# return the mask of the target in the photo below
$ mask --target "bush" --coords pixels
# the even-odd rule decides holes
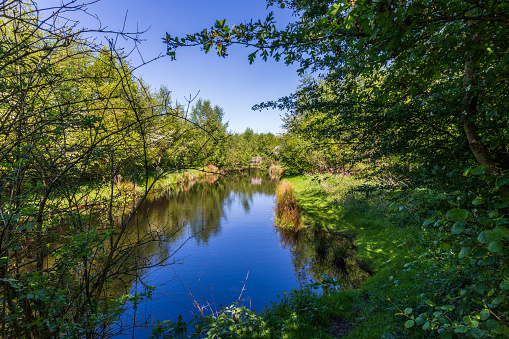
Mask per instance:
[[[422,223],[424,230],[433,241],[428,244],[427,252],[419,258],[428,265],[418,284],[430,286],[429,290],[421,295],[420,313],[414,314],[411,308],[406,313],[405,327],[410,328],[418,325],[424,330],[436,331],[441,334],[447,336],[458,334],[473,338],[492,337],[509,337],[509,328],[507,322],[509,318],[509,256],[509,220],[504,214],[509,204],[509,200],[504,188],[509,181],[505,176],[485,176],[483,167],[471,168],[465,173],[465,177],[477,176],[485,181],[484,187],[475,192],[477,196],[471,201],[465,201],[465,196],[469,197],[472,192],[465,192],[454,197],[450,202],[452,209],[429,211],[430,217]],[[391,206],[396,209],[399,205],[395,203]]]

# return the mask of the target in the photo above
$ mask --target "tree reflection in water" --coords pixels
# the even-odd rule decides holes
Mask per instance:
[[[360,284],[371,274],[361,267],[356,259],[356,249],[352,237],[335,234],[319,229],[307,228],[296,231],[281,228],[277,228],[281,244],[290,250],[295,271],[300,283],[305,283],[311,281],[321,281],[322,273],[342,282],[341,289],[359,288]]]
[[[240,200],[242,207],[246,214],[250,212],[254,194],[261,193],[273,196],[277,183],[259,170],[252,170],[251,175],[240,173],[223,176],[208,176],[197,182],[175,187],[169,192],[162,191],[150,193],[129,224],[131,231],[125,241],[125,245],[147,235],[151,235],[151,240],[137,248],[136,252],[126,259],[125,264],[130,267],[139,267],[135,276],[142,277],[147,269],[154,266],[161,266],[170,265],[176,262],[170,259],[186,241],[194,241],[198,247],[207,245],[211,238],[221,236],[221,219],[226,217],[226,210],[230,208],[235,199]],[[118,276],[120,281],[112,283],[109,290],[116,294],[127,293],[135,278],[133,275]]]

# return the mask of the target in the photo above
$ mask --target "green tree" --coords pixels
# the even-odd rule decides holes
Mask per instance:
[[[5,338],[94,338],[111,336],[108,326],[114,322],[132,297],[106,291],[108,286],[130,286],[129,282],[138,278],[138,269],[146,264],[141,255],[144,246],[158,238],[158,233],[137,233],[128,223],[150,188],[147,180],[142,190],[134,181],[138,177],[147,177],[151,171],[157,179],[167,168],[157,168],[151,137],[157,121],[167,119],[156,108],[146,85],[135,77],[126,57],[111,44],[106,47],[83,38],[87,32],[66,25],[65,13],[85,10],[85,5],[78,5],[73,1],[63,2],[58,7],[42,8],[32,1],[5,1],[0,4],[0,290],[2,321],[0,325],[0,337]],[[124,37],[132,40],[136,37],[119,32]]]
[[[225,135],[228,123],[223,123],[224,112],[222,108],[216,105],[214,107],[209,100],[205,100],[199,99],[193,107],[191,113],[190,120],[198,129],[196,139],[197,154],[201,155],[204,164],[211,163],[217,166],[222,166],[224,159]]]
[[[251,63],[257,55],[265,59],[272,57],[278,60],[283,58],[286,63],[298,63],[302,66],[300,70],[327,71],[326,80],[341,97],[331,102],[335,107],[335,116],[353,125],[367,126],[366,133],[361,133],[375,154],[384,155],[395,153],[411,157],[415,160],[433,156],[459,160],[473,159],[494,174],[507,168],[507,114],[507,59],[508,5],[504,2],[437,1],[390,2],[366,1],[279,1],[268,1],[269,5],[277,4],[292,9],[297,19],[283,30],[277,30],[272,13],[265,20],[230,26],[223,20],[217,21],[214,27],[183,39],[173,38],[168,33],[165,39],[171,56],[179,46],[201,45],[207,53],[213,47],[220,56],[226,56],[228,47],[236,43],[256,48],[249,58]],[[464,157],[465,150],[469,150],[469,157]]]
[[[316,143],[331,144],[332,155],[337,151],[391,168],[390,174],[404,180],[406,187],[420,186],[448,192],[453,207],[437,205],[422,213],[414,211],[423,223],[422,227],[432,240],[422,245],[428,249],[424,265],[426,278],[417,281],[424,286],[435,286],[433,291],[424,290],[419,314],[408,308],[406,328],[419,325],[423,330],[434,330],[444,335],[462,335],[470,337],[504,337],[509,335],[507,320],[509,316],[508,294],[509,264],[506,256],[509,246],[506,212],[509,201],[505,186],[509,181],[509,87],[509,3],[505,1],[355,1],[269,0],[267,4],[290,8],[296,20],[282,29],[277,28],[272,12],[265,20],[231,25],[219,19],[213,27],[180,39],[167,34],[165,40],[171,57],[180,46],[201,46],[206,53],[215,48],[219,56],[226,57],[229,46],[237,44],[253,48],[249,62],[258,57],[300,64],[299,72],[321,72],[322,78],[306,81],[295,93],[276,102],[261,104],[255,108],[274,106],[290,111],[285,120],[287,131],[285,155],[292,155],[294,149],[300,157],[309,142],[314,149]],[[392,210],[404,209],[400,193],[394,195]],[[297,169],[306,162],[297,161],[289,165]]]

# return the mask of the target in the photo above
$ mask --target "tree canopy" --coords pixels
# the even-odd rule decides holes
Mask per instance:
[[[508,57],[508,43],[506,38],[509,26],[508,4],[504,2],[448,1],[279,1],[268,1],[268,5],[277,5],[291,9],[296,19],[282,30],[277,30],[272,12],[265,20],[231,25],[220,19],[212,28],[181,38],[166,35],[169,56],[174,56],[177,48],[183,46],[201,46],[206,53],[215,48],[218,55],[226,57],[228,48],[235,44],[253,47],[254,51],[249,57],[250,63],[258,56],[265,60],[270,57],[288,63],[299,63],[301,73],[307,70],[324,72],[328,90],[335,94],[326,98],[317,95],[320,85],[311,85],[300,89],[313,99],[313,107],[331,107],[325,118],[335,120],[333,133],[337,137],[355,128],[358,145],[367,145],[382,157],[394,153],[407,156],[414,161],[427,157],[467,160],[471,158],[494,174],[509,168],[506,144],[509,137],[507,129],[509,100],[507,95]],[[267,104],[287,109],[294,109],[297,103],[292,96]],[[465,156],[466,149],[471,155]]]

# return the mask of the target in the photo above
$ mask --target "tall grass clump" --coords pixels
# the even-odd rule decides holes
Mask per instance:
[[[280,178],[282,175],[284,171],[284,170],[281,166],[277,164],[271,163],[269,169],[268,168],[269,177],[270,175],[271,179]]]
[[[289,181],[283,181],[277,186],[276,191],[276,206],[275,210],[276,216],[276,225],[279,227],[292,229],[297,230],[301,227],[301,213],[297,203],[293,186]]]

